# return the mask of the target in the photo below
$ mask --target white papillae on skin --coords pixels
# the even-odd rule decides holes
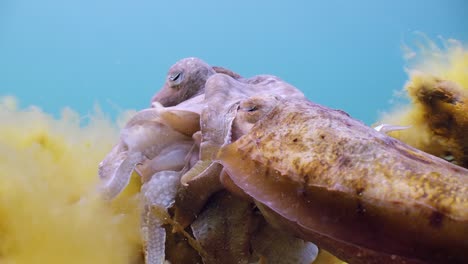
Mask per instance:
[[[167,209],[174,203],[177,190],[180,180],[180,173],[175,171],[161,171],[152,176],[151,180],[142,186],[141,191],[144,197],[144,207],[142,229],[142,233],[146,248],[146,254],[145,258],[147,264],[157,264],[164,263],[165,259],[165,244],[166,234],[165,230],[162,226],[164,223],[162,219],[158,219],[151,209],[153,207],[158,207],[167,212]]]
[[[145,210],[147,214],[143,221],[141,230],[143,239],[145,246],[145,264],[160,264],[164,263],[165,259],[165,243],[166,233],[164,228],[162,228],[159,222],[152,214],[150,210]]]

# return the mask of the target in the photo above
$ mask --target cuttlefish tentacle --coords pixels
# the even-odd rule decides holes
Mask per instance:
[[[102,193],[105,199],[112,199],[118,195],[129,183],[133,172],[136,166],[144,160],[144,156],[139,152],[132,152],[128,153],[128,156],[125,152],[120,155],[126,157],[122,159],[120,157],[116,162],[116,168],[109,180],[108,178],[101,188]]]
[[[161,226],[165,223],[164,219],[160,219],[153,213],[152,208],[157,207],[165,212],[175,202],[175,198],[180,181],[180,173],[175,171],[161,171],[152,176],[150,181],[144,184],[141,189],[144,200],[144,209],[142,217],[142,233],[146,249],[145,256],[146,263],[152,263],[156,264],[164,263],[165,259],[165,248],[166,230]]]
[[[286,220],[291,230],[296,230],[296,234],[306,240],[313,240],[321,236],[329,240],[344,241],[354,247],[374,252],[373,259],[382,263],[390,262],[393,255],[402,261],[413,259],[439,263],[466,263],[468,259],[467,229],[468,217],[468,170],[416,149],[372,129],[342,113],[304,100],[280,100],[277,105],[254,125],[250,131],[233,143],[222,148],[218,159],[234,183],[255,200],[260,202]],[[328,242],[327,250],[333,253],[341,250],[346,261],[357,251],[348,252]],[[320,247],[326,244],[316,241]]]

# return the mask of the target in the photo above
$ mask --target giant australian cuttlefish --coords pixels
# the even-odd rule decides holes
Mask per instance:
[[[411,147],[352,118],[343,111],[331,109],[308,101],[300,90],[274,76],[264,74],[247,79],[227,69],[211,66],[197,58],[186,58],[170,67],[165,84],[152,100],[152,107],[138,112],[121,131],[121,140],[100,164],[101,190],[106,199],[113,199],[126,187],[134,170],[141,176],[142,214],[142,229],[146,263],[163,263],[167,260],[176,263],[312,263],[321,248],[349,263],[468,263],[468,170]],[[182,234],[183,239],[177,239],[176,233]]]

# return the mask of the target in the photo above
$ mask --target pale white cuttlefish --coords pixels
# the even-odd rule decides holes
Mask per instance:
[[[152,213],[152,208],[157,207],[165,211],[174,203],[183,168],[186,166],[194,146],[194,141],[192,137],[199,129],[199,118],[202,106],[202,97],[198,96],[185,101],[177,106],[164,108],[160,104],[153,108],[140,111],[128,122],[121,132],[120,141],[99,165],[99,174],[102,180],[100,189],[105,198],[113,199],[127,186],[134,170],[140,174],[143,184],[141,190],[143,203],[142,222],[142,232],[145,249],[145,255],[146,263],[162,263],[165,259],[165,241],[166,235],[162,220]]]

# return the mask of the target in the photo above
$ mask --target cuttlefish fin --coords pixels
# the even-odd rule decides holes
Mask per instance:
[[[235,79],[241,79],[242,77],[242,76],[234,72],[233,71],[223,67],[217,66],[212,66],[212,68],[216,73],[220,73],[225,74]]]
[[[381,124],[373,128],[375,129],[375,130],[384,134],[386,134],[390,132],[395,131],[405,130],[411,127],[412,126],[402,126],[386,124]]]

